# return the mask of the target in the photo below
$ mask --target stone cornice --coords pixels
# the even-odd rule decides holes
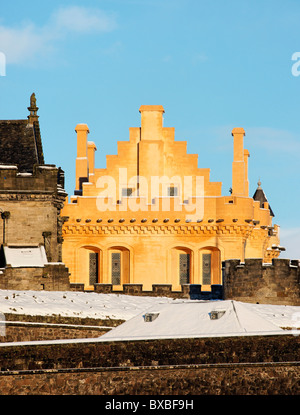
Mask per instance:
[[[51,192],[37,192],[35,193],[31,191],[27,192],[5,192],[1,191],[0,196],[0,201],[18,201],[22,200],[31,201],[44,201],[53,200],[53,193]]]

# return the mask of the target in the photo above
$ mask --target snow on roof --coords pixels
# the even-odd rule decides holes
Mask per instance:
[[[117,294],[104,294],[93,292],[51,291],[40,290],[36,291],[28,290],[21,291],[15,290],[0,290],[0,313],[6,313],[47,316],[58,315],[70,317],[87,317],[103,319],[121,319],[129,322],[112,329],[110,335],[106,334],[97,338],[77,339],[46,340],[33,342],[0,343],[0,347],[34,344],[72,343],[99,342],[121,340],[147,339],[148,333],[141,333],[141,328],[148,329],[150,338],[155,339],[171,338],[222,337],[256,335],[300,335],[300,306],[244,303],[230,300],[210,301],[200,301],[184,299],[174,299],[167,297],[159,297],[137,296]],[[160,314],[151,322],[145,322],[143,317],[156,312]],[[214,312],[218,312],[220,318],[211,320],[210,316],[214,317]],[[168,305],[173,307],[167,308],[163,314],[163,308]],[[185,309],[184,302],[190,307]]]
[[[103,341],[134,340],[150,339],[203,337],[226,336],[231,336],[269,334],[287,334],[285,331],[263,317],[254,312],[242,303],[233,300],[217,301],[198,301],[193,300],[173,303],[162,303],[151,307],[144,312],[129,320],[105,334],[98,340]]]
[[[11,265],[13,267],[44,267],[47,263],[47,259],[45,251],[44,246],[27,247],[13,246],[4,246],[4,250],[5,260],[7,265]]]

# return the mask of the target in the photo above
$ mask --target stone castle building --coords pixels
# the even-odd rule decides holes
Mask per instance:
[[[78,124],[75,129],[77,135],[76,192],[65,205],[61,214],[69,219],[63,225],[63,259],[70,271],[70,282],[76,284],[84,284],[85,289],[121,290],[126,286],[138,286],[143,290],[149,290],[160,285],[168,285],[172,291],[180,291],[185,284],[198,284],[206,291],[223,283],[222,274],[222,262],[231,259],[243,261],[248,258],[260,258],[263,263],[270,263],[280,255],[279,236],[279,226],[272,223],[274,215],[260,183],[253,197],[249,196],[248,165],[249,152],[244,147],[245,130],[237,127],[232,130],[233,141],[232,190],[228,196],[222,195],[222,183],[210,181],[210,169],[198,167],[198,155],[187,153],[187,142],[174,140],[175,129],[163,126],[163,107],[159,105],[142,105],[139,110],[141,114],[141,127],[129,128],[129,141],[118,141],[118,154],[107,156],[106,168],[95,168],[95,143],[88,140],[89,129],[86,124]]]
[[[68,270],[62,263],[62,229],[63,219],[61,212],[67,194],[64,189],[64,172],[55,166],[45,164],[36,103],[35,93],[31,95],[29,113],[28,119],[14,120],[0,120],[0,210],[1,214],[0,227],[0,289],[66,290],[70,288]]]

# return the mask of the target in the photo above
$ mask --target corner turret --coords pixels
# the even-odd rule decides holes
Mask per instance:
[[[253,196],[253,199],[260,202],[260,207],[265,209],[269,208],[270,212],[270,214],[272,217],[276,217],[275,216],[270,206],[266,196],[261,186],[261,181],[259,180],[257,184],[258,186]]]

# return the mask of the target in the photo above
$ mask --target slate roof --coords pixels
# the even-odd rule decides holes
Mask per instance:
[[[268,202],[268,201],[264,192],[262,188],[261,189],[261,184],[262,183],[258,182],[258,187],[255,192],[253,196],[253,199],[260,202],[260,207],[263,208],[263,203]],[[270,205],[269,206],[270,214],[272,217],[276,217],[275,216],[272,210]]]
[[[35,94],[33,93],[30,98],[30,107],[28,107],[30,114],[27,119],[15,120],[0,120],[0,164],[11,165],[17,165],[20,172],[32,172],[34,164],[44,164],[44,160],[40,130],[38,118]]]
[[[33,124],[29,124],[27,120],[0,120],[0,164],[10,164],[17,165],[20,172],[31,172],[33,169],[33,165],[38,164],[44,164],[44,160],[39,125],[38,121],[33,122]]]

